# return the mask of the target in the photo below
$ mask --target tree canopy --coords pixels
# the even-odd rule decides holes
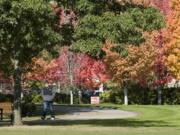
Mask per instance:
[[[26,66],[31,62],[33,57],[37,56],[42,50],[46,50],[52,54],[55,54],[54,46],[61,41],[61,37],[59,33],[56,32],[55,27],[56,22],[56,18],[50,5],[47,1],[43,0],[0,0],[0,63],[1,71],[7,73],[13,77],[14,91],[14,124],[18,125],[22,124],[21,119],[21,80],[22,74],[25,70]]]
[[[38,55],[42,50],[46,49],[50,52],[53,48],[52,46],[56,45],[60,41],[61,37],[55,30],[55,17],[52,13],[52,10],[49,4],[43,0],[19,0],[21,1],[13,0],[0,0],[0,37],[0,62],[2,70],[9,72],[12,72],[14,68],[14,64],[15,60],[18,61],[18,66],[23,66],[30,62],[33,57]]]
[[[171,18],[168,22],[169,27],[168,28],[168,29],[171,34],[169,38],[170,38],[168,44],[168,56],[166,62],[166,64],[169,70],[175,78],[179,80],[180,78],[180,26],[180,1],[178,0],[173,0],[171,1],[171,5],[173,12]]]
[[[152,7],[148,7],[143,5],[144,4],[139,5],[136,3],[131,3],[125,2],[125,4],[121,4],[116,1],[103,1],[83,0],[79,0],[74,4],[76,5],[74,9],[78,20],[77,25],[74,32],[74,42],[72,48],[77,51],[81,51],[82,52],[87,53],[94,57],[100,57],[104,54],[102,50],[103,45],[107,39],[114,43],[118,45],[116,50],[122,52],[124,47],[129,44],[138,45],[145,41],[142,35],[142,31],[151,31],[161,29],[164,25],[164,19],[161,13],[156,9]]]

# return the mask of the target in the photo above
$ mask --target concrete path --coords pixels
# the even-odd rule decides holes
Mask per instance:
[[[125,111],[117,109],[106,108],[96,107],[84,107],[66,106],[55,106],[54,109],[59,112],[61,112],[62,115],[58,115],[57,114],[56,119],[65,120],[84,120],[101,119],[111,119],[126,118],[133,117],[137,116],[137,113],[133,112]]]

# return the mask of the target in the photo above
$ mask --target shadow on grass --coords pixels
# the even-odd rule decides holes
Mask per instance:
[[[141,119],[141,121],[133,119],[107,119],[105,120],[57,120],[53,121],[49,120],[44,121],[40,120],[28,121],[24,121],[24,124],[31,126],[39,125],[46,126],[64,126],[81,125],[100,126],[109,127],[174,127],[174,126],[167,123],[168,122],[160,121],[154,121],[150,120],[142,121]]]
[[[77,112],[88,112],[92,111],[97,108],[101,110],[112,109],[116,109],[118,108],[110,107],[92,107],[86,106],[88,107],[70,106],[62,106],[56,105],[58,106],[55,106],[56,113],[57,115],[61,114],[61,115],[62,119],[57,119],[53,121],[49,120],[44,120],[46,121],[40,120],[40,117],[40,111],[42,110],[42,106],[37,107],[39,111],[36,115],[39,119],[30,119],[32,118],[23,121],[24,124],[30,126],[39,126],[37,125],[44,126],[64,126],[83,125],[94,126],[105,127],[175,127],[178,125],[171,125],[173,124],[166,121],[160,120],[143,120],[135,118],[117,119],[111,119],[95,120],[97,119],[91,120],[63,120],[63,116],[62,114],[69,114]]]
[[[95,126],[114,127],[176,127],[170,123],[167,122],[162,120],[139,120],[135,118],[117,119],[111,119],[95,120],[97,119],[91,120],[63,120],[63,115],[61,114],[69,114],[77,112],[89,112],[94,110],[95,109],[103,110],[110,109],[118,109],[114,107],[91,107],[87,106],[82,107],[76,106],[68,106],[56,105],[58,106],[54,106],[56,111],[57,116],[58,115],[60,114],[62,115],[62,119],[60,120],[53,120],[55,121],[48,120],[42,121],[44,120],[38,120],[24,121],[24,124],[31,126],[39,125],[46,126],[62,126],[81,125],[86,125]],[[43,106],[39,106],[38,109],[41,110]]]

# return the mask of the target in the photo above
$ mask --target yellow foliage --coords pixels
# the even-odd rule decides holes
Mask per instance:
[[[168,24],[169,22],[169,26],[168,28],[171,33],[170,42],[167,44],[169,44],[168,55],[166,60],[166,64],[168,68],[168,69],[173,75],[176,79],[180,80],[180,0],[172,0],[171,5],[172,8],[174,12],[173,13],[172,20],[169,21]]]
[[[141,45],[140,46],[130,45],[126,48],[128,51],[128,56],[124,57],[122,56],[118,53],[111,50],[111,48],[115,46],[109,42],[106,42],[103,49],[106,53],[104,60],[105,66],[106,64],[107,71],[114,81],[120,84],[123,84],[129,81],[134,81],[140,78],[142,78],[150,74],[153,69],[154,61],[157,54],[157,49],[155,46],[154,37],[155,33],[144,33],[145,38],[146,36],[147,41]]]

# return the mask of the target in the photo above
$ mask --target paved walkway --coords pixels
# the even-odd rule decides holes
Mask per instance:
[[[49,118],[48,116],[46,121],[42,121],[40,118],[40,116],[30,117],[23,118],[24,124],[27,125],[61,125],[68,124],[68,122],[70,122],[69,124],[72,125],[74,121],[75,122],[78,121],[78,123],[84,121],[89,120],[106,120],[119,119],[133,117],[137,116],[137,113],[133,112],[125,111],[114,108],[94,107],[88,107],[68,106],[56,105],[55,104],[54,109],[56,113],[56,119],[55,121],[49,120]],[[11,124],[8,122],[2,122],[4,123],[0,123],[0,126],[6,126]],[[42,106],[38,106],[38,109],[42,110]],[[74,123],[74,124],[78,124],[76,123]]]
[[[56,118],[62,120],[84,120],[101,119],[111,119],[126,118],[133,117],[137,116],[137,113],[133,112],[125,111],[117,109],[106,108],[96,107],[84,107],[66,106],[55,106],[55,110],[62,113],[62,115],[57,115]]]

